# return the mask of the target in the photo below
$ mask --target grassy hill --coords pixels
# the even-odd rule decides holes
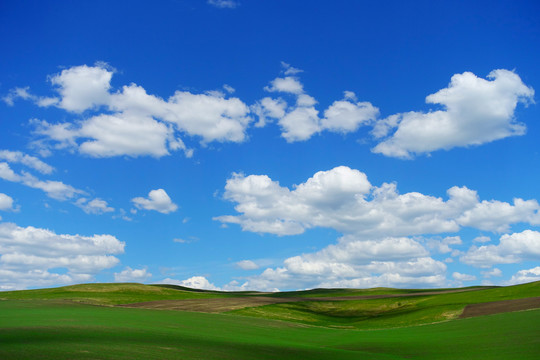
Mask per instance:
[[[17,291],[0,292],[0,299],[35,300],[64,300],[97,305],[114,305],[159,300],[200,299],[226,297],[234,295],[223,292],[204,291],[174,286],[146,285],[134,283],[98,283],[96,284],[82,284],[55,288]]]
[[[88,284],[36,290],[0,292],[0,359],[267,359],[540,359],[540,309],[460,319],[459,315],[465,306],[516,299],[534,299],[540,297],[540,282],[508,287],[423,290],[373,289],[360,290],[338,289],[319,289],[308,291],[270,294],[260,293],[232,293],[197,290],[173,286],[130,284]],[[213,302],[245,301],[246,306],[238,310],[215,314],[201,312],[126,308],[113,305],[145,302],[159,302],[163,304],[185,302],[201,305]],[[280,302],[265,305],[247,306],[261,300]]]
[[[431,295],[424,295],[426,291],[410,290],[401,290],[394,292],[392,288],[387,294],[396,296],[355,300],[333,300],[325,301],[321,295],[321,301],[306,300],[308,301],[275,304],[253,307],[232,311],[235,315],[240,315],[282,320],[314,325],[346,328],[371,329],[400,327],[433,323],[458,318],[467,305],[505,300],[540,297],[540,282],[505,287],[485,288],[466,288],[459,292],[448,292],[448,290],[430,291]],[[358,293],[352,289],[350,293]]]

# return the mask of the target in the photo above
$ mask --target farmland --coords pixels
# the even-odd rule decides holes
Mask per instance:
[[[376,289],[360,290],[335,289],[285,293],[234,293],[195,291],[185,288],[132,284],[88,284],[60,288],[0,293],[0,359],[316,359],[457,359],[537,359],[540,354],[540,312],[537,299],[540,295],[540,282],[509,287],[421,290]],[[472,317],[460,318],[469,305],[476,310]],[[183,301],[190,305],[182,311],[171,310]],[[498,308],[493,315],[482,315],[485,308]],[[206,312],[203,304],[221,304],[221,308],[209,305]],[[223,304],[236,303],[233,310]],[[527,310],[514,312],[505,312],[506,303],[509,310]]]

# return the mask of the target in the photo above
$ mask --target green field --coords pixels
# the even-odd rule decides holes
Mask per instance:
[[[540,281],[516,286],[489,288],[473,288],[469,291],[450,293],[446,293],[441,290],[440,294],[376,299],[341,301],[308,301],[280,304],[275,304],[232,311],[230,313],[240,315],[282,320],[320,326],[363,329],[377,329],[429,324],[458,318],[466,305],[489,302],[534,297],[540,297]],[[415,294],[426,290],[403,290],[391,289],[385,294]],[[357,291],[352,290],[349,292],[357,294]]]
[[[268,294],[203,292],[181,288],[130,284],[95,284],[49,289],[0,293],[0,353],[0,359],[412,359],[540,359],[540,309],[460,319],[419,326],[423,318],[439,311],[459,311],[467,304],[540,296],[540,282],[512,287],[488,288],[464,292],[376,299],[341,301],[313,301],[314,295],[295,293],[273,294],[278,297],[308,297],[307,301],[268,305],[219,314],[179,311],[122,308],[111,306],[126,301],[139,302],[148,300],[224,298],[252,296],[268,296]],[[318,297],[343,296],[344,290],[317,290]],[[386,294],[414,294],[422,291],[400,291],[388,288]],[[275,320],[286,314],[300,317],[291,321]],[[250,312],[258,309],[264,313],[264,317],[255,317]],[[358,330],[378,327],[378,330]]]

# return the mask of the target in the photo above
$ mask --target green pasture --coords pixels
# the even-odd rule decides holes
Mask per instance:
[[[430,295],[424,295],[361,300],[335,301],[307,301],[276,304],[241,309],[229,312],[233,314],[270,319],[274,319],[311,325],[344,328],[369,329],[391,328],[426,324],[455,319],[461,314],[465,306],[469,304],[534,297],[540,296],[540,282],[505,287],[485,288],[476,288],[469,291],[450,293],[441,292]],[[414,294],[405,290],[396,294]]]
[[[225,314],[212,314],[93,306],[55,300],[0,300],[0,359],[197,359],[429,359],[539,359],[540,352],[540,310],[509,313],[452,321],[429,325],[403,328],[367,331],[336,329]]]
[[[153,285],[145,285],[134,283],[104,283],[102,284],[82,284],[55,288],[17,291],[0,292],[0,299],[14,299],[23,300],[27,299],[46,300],[68,300],[76,302],[99,305],[113,305],[134,303],[159,300],[202,299],[203,298],[219,298],[223,297],[234,296],[234,293],[217,292],[207,291],[199,291],[181,287]]]
[[[540,359],[540,309],[463,319],[457,319],[464,307],[469,304],[540,296],[540,281],[516,286],[462,289],[467,291],[448,293],[443,289],[429,290],[432,294],[420,294],[426,290],[405,290],[381,288],[360,290],[348,289],[317,289],[308,291],[269,294],[259,293],[231,293],[195,290],[176,286],[129,284],[87,284],[48,289],[0,292],[0,359],[236,359],[508,359]],[[160,310],[121,308],[113,305],[156,300],[223,298],[237,296],[268,296],[302,298],[307,300],[246,308],[221,314]],[[322,297],[348,296],[392,295],[384,298],[314,301]]]

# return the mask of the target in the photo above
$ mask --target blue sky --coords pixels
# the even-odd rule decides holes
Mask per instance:
[[[118,282],[169,283],[209,289],[236,290],[285,290],[321,287],[440,287],[485,284],[505,285],[540,280],[540,126],[536,92],[540,87],[540,33],[539,6],[536,1],[439,2],[171,0],[130,2],[4,1],[0,5],[0,230],[0,290],[46,287],[85,282]]]

